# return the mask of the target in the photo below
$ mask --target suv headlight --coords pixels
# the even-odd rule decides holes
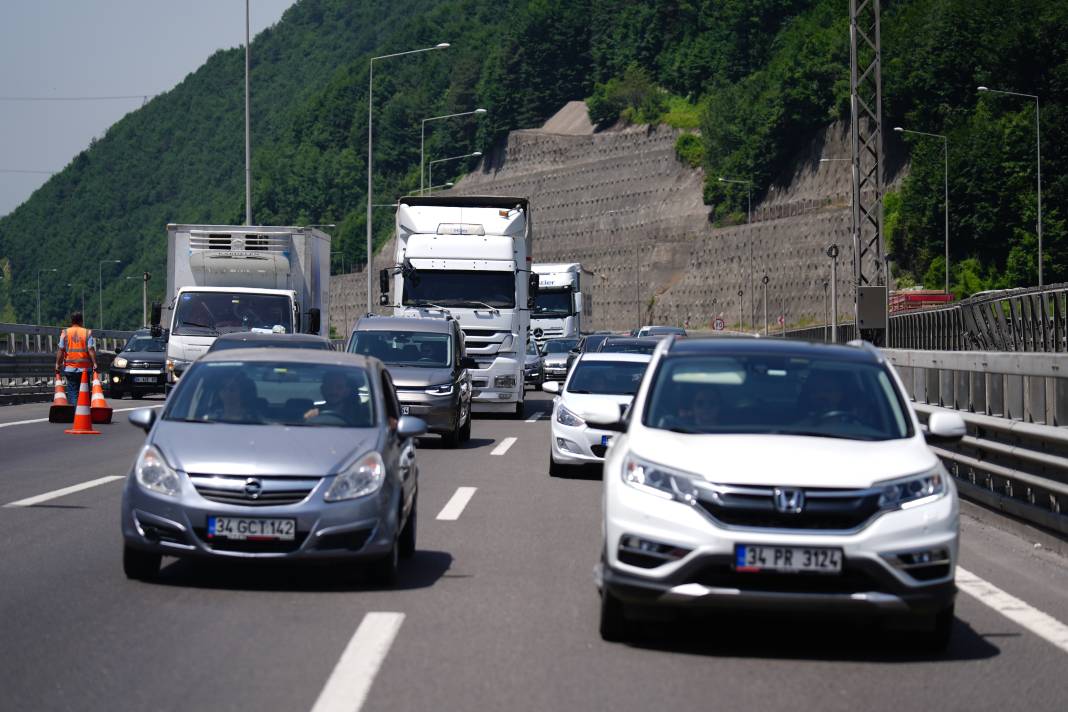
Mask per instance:
[[[580,427],[585,425],[585,421],[574,413],[561,404],[558,407],[556,417],[557,422],[570,427]]]
[[[150,491],[170,496],[176,496],[180,490],[180,482],[177,472],[168,465],[159,451],[154,447],[150,445],[143,449],[136,462],[134,467],[136,479],[141,486]]]
[[[128,360],[125,358],[120,356],[113,359],[112,365],[117,368],[122,369],[126,368],[128,365]]]
[[[360,458],[353,464],[336,476],[324,496],[325,501],[330,502],[348,500],[368,495],[378,491],[381,487],[385,478],[385,467],[381,456],[376,452],[370,452]]]
[[[452,395],[454,388],[452,382],[431,386],[425,389],[425,393],[429,395],[442,396]]]
[[[876,484],[883,489],[879,499],[879,506],[883,509],[907,509],[937,498],[945,494],[947,490],[945,480],[945,476],[939,468],[924,474]]]
[[[691,505],[698,496],[697,478],[664,467],[637,457],[629,453],[624,459],[622,469],[622,478],[625,483],[644,492],[666,499],[672,499]]]

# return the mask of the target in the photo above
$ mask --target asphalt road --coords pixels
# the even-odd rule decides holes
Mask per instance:
[[[837,618],[717,616],[699,623],[653,624],[639,645],[606,644],[599,639],[593,569],[599,550],[600,485],[598,474],[555,480],[547,476],[548,422],[535,422],[477,419],[467,448],[445,451],[430,437],[420,447],[419,549],[394,590],[375,590],[335,569],[282,566],[212,566],[167,560],[158,582],[148,584],[124,579],[118,519],[121,481],[110,481],[30,506],[0,506],[0,710],[334,710],[642,710],[659,709],[754,710],[1067,709],[1068,645],[1058,647],[1034,632],[1068,620],[1068,561],[983,521],[963,519],[963,568],[1053,619],[1023,625],[996,609],[999,600],[960,593],[952,646],[945,656],[916,656],[898,640]],[[58,425],[32,421],[46,416],[47,403],[0,409],[0,505],[102,478],[125,475],[144,436],[119,414],[100,436],[65,436]],[[527,415],[548,411],[548,400],[532,395]]]

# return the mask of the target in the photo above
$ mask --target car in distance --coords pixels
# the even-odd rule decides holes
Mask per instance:
[[[130,578],[146,580],[156,577],[163,555],[220,559],[350,560],[365,565],[375,582],[390,584],[396,576],[399,557],[411,557],[415,550],[418,475],[413,438],[426,430],[420,419],[402,416],[388,371],[377,360],[331,351],[256,348],[205,354],[182,376],[158,419],[154,409],[138,409],[129,420],[149,433],[124,484],[121,513],[124,572]]]
[[[545,375],[545,380],[564,381],[567,375],[567,368],[569,352],[579,345],[579,337],[561,337],[563,338],[548,339],[541,345],[543,353],[543,363]]]
[[[564,384],[553,381],[543,384],[543,390],[555,394],[551,418],[549,471],[551,476],[564,475],[575,466],[602,463],[613,433],[588,425],[583,415],[588,408],[603,404],[617,407],[617,414],[630,404],[640,384],[651,356],[640,354],[609,354],[587,353],[580,356]]]
[[[349,352],[378,358],[385,364],[391,375],[401,404],[402,414],[421,417],[427,424],[429,432],[440,435],[445,445],[451,448],[469,440],[471,432],[471,405],[472,391],[468,369],[478,366],[473,359],[464,355],[464,337],[457,321],[449,317],[388,317],[368,316],[358,320],[353,328],[347,348]]]
[[[659,343],[662,337],[609,337],[600,343],[597,350],[598,353],[625,353],[652,354]]]
[[[109,365],[106,375],[110,394],[112,398],[120,399],[127,395],[134,398],[153,393],[163,393],[165,389],[165,367],[167,340],[162,336],[153,336],[150,329],[140,329],[135,332]]]
[[[524,366],[524,382],[525,386],[533,386],[537,388],[544,382],[545,378],[543,360],[543,356],[537,343],[533,339],[528,342]]]
[[[642,326],[636,337],[659,336],[673,335],[682,336],[686,336],[687,332],[684,328],[672,326],[654,325]]]
[[[604,546],[600,568],[602,637],[611,641],[630,637],[633,607],[679,606],[851,612],[903,619],[918,630],[913,641],[927,649],[941,649],[948,643],[953,620],[958,538],[958,502],[954,482],[927,443],[958,440],[966,431],[960,415],[939,413],[923,429],[895,372],[878,351],[869,345],[838,346],[773,340],[667,338],[655,353],[625,423],[611,407],[585,414],[591,426],[621,431],[607,454],[603,475]]]
[[[222,350],[257,347],[297,348],[305,349],[332,350],[333,346],[328,338],[312,334],[302,334],[298,333],[286,334],[254,332],[234,332],[219,335],[206,352],[211,353]]]
[[[576,358],[580,355],[587,352],[595,352],[601,343],[612,334],[609,332],[593,332],[595,333],[582,335],[578,344],[569,351],[566,367],[569,374]]]

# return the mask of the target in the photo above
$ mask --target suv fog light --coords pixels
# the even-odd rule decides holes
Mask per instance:
[[[950,572],[950,555],[948,550],[942,547],[933,549],[899,553],[885,556],[891,564],[908,575],[918,580],[932,580],[948,576]]]
[[[684,548],[660,542],[649,540],[633,535],[623,535],[620,539],[617,556],[622,563],[645,568],[650,568],[681,559],[690,553],[691,549]]]
[[[121,379],[117,376],[113,376],[112,379],[112,380],[114,383],[118,383],[120,380]]]
[[[512,375],[508,375],[506,376],[496,376],[494,379],[494,388],[514,388],[516,384],[516,378]]]

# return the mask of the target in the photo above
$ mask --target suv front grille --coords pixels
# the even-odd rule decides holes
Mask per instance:
[[[320,478],[278,476],[266,477],[258,477],[223,475],[191,474],[190,478],[198,494],[203,498],[217,503],[256,507],[286,505],[300,502],[306,498],[319,482]]]
[[[799,573],[772,573],[768,572],[752,573],[735,572],[729,564],[710,564],[699,569],[690,576],[686,581],[718,588],[734,588],[746,591],[762,591],[786,593],[804,593],[827,594],[885,590],[885,584],[862,570],[851,566],[847,560],[840,575]]]
[[[841,531],[856,529],[873,517],[879,510],[880,489],[828,489],[818,488],[802,489],[805,504],[798,513],[778,511],[775,505],[775,489],[768,487],[717,487],[707,490],[701,490],[697,503],[702,510],[719,523],[730,527]]]

